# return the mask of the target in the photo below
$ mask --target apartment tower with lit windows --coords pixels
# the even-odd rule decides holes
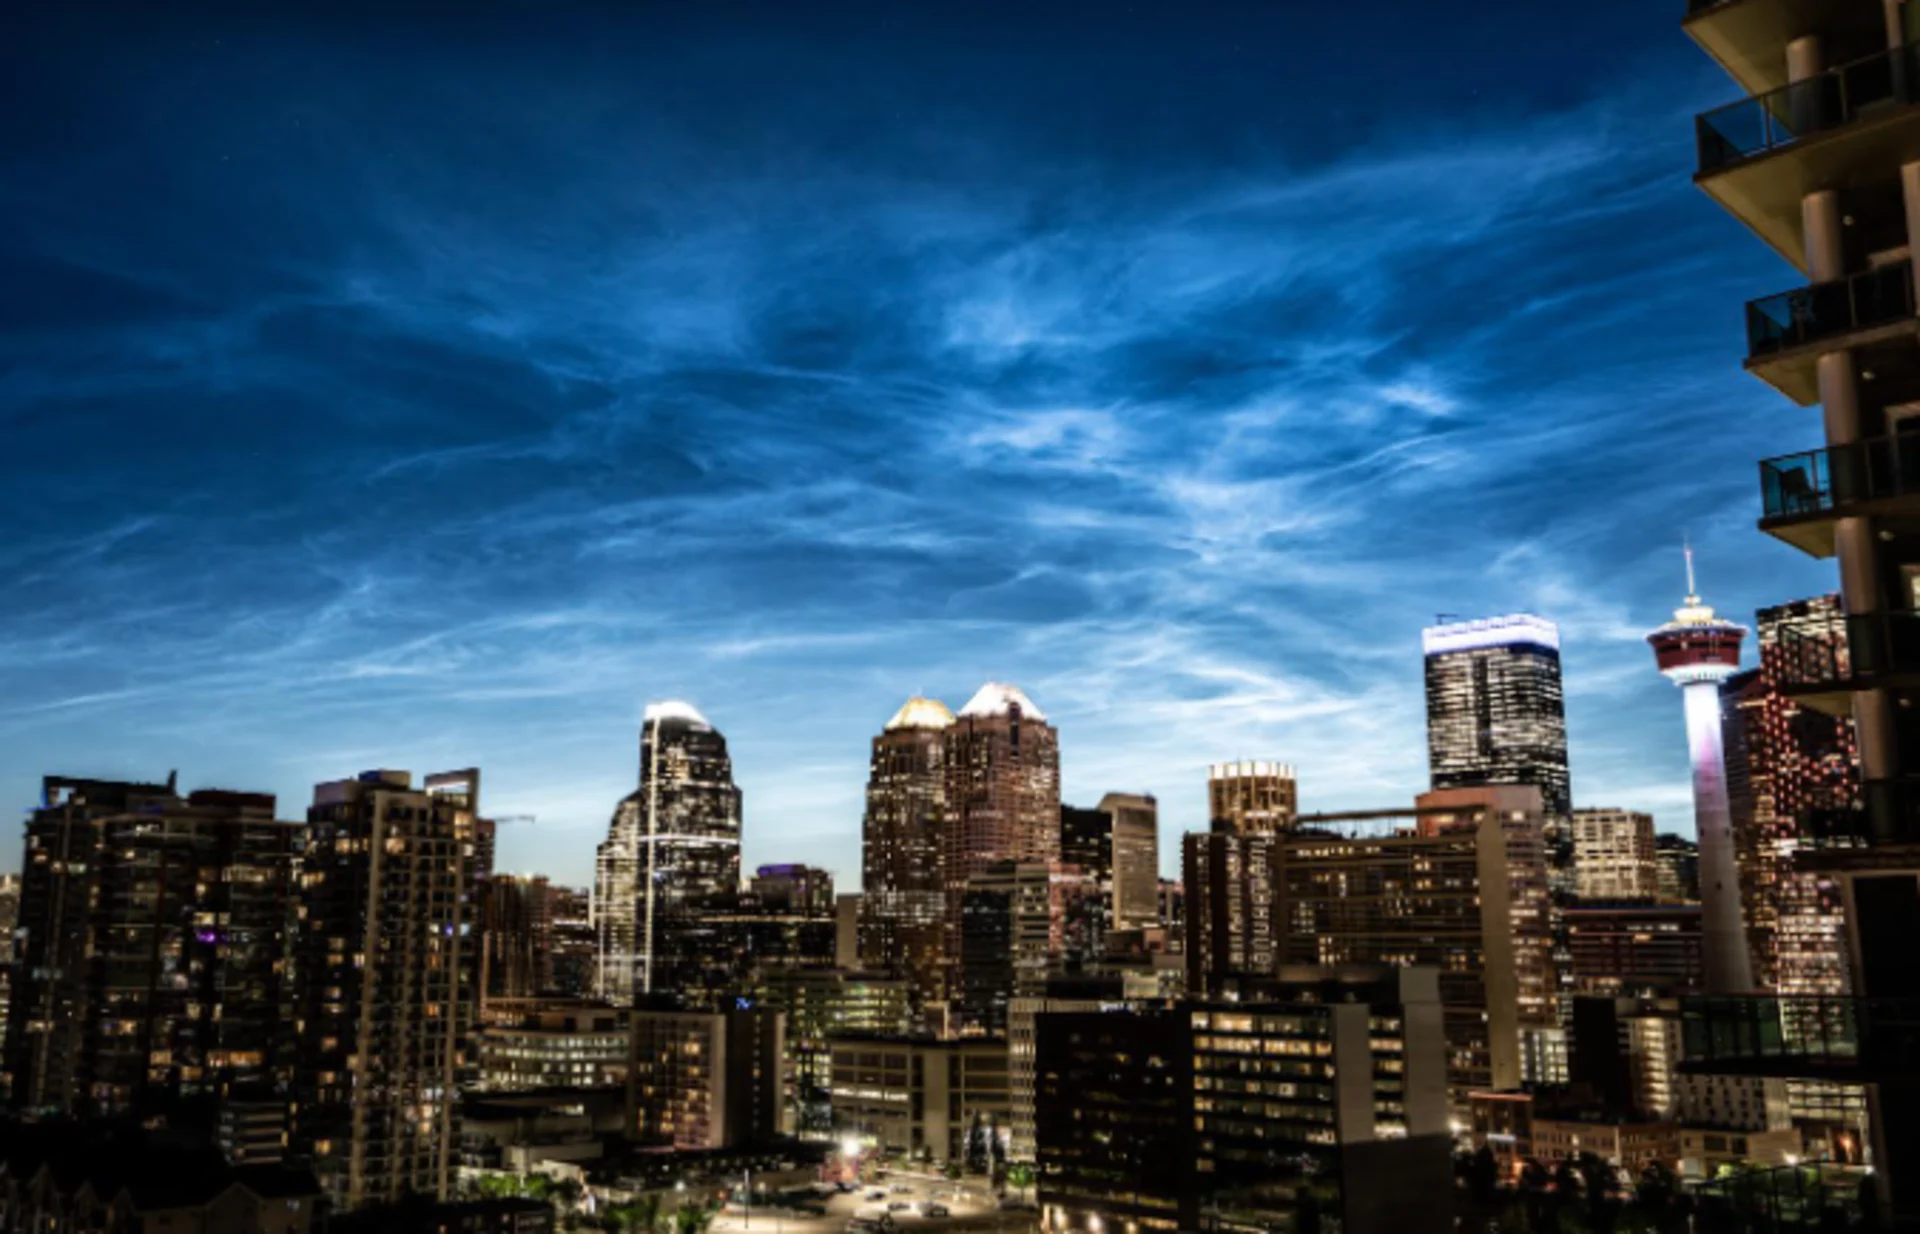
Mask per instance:
[[[1875,1181],[1886,1217],[1896,1224],[1920,1223],[1920,1036],[1914,1026],[1912,941],[1920,935],[1920,707],[1920,432],[1920,315],[1916,315],[1915,263],[1920,236],[1920,5],[1900,0],[1687,0],[1683,28],[1747,96],[1697,117],[1697,185],[1805,277],[1804,284],[1746,305],[1746,369],[1789,401],[1818,411],[1820,446],[1761,463],[1760,528],[1797,551],[1837,561],[1843,613],[1821,612],[1779,626],[1780,689],[1806,707],[1852,718],[1859,749],[1861,791],[1806,803],[1799,813],[1795,868],[1836,878],[1845,904],[1851,979],[1849,995],[1786,995],[1707,1000],[1690,1008],[1690,1065],[1862,1081],[1867,1087]]]

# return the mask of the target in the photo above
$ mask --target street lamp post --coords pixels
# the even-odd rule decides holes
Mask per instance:
[[[751,1208],[751,1167],[743,1169],[743,1228],[750,1228]]]

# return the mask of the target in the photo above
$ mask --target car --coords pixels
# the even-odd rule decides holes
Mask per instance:
[[[902,1183],[894,1185],[889,1190],[895,1194],[905,1194],[910,1193],[912,1189],[910,1185]]]
[[[865,1198],[869,1201],[884,1201],[887,1197],[887,1192],[881,1189],[876,1188],[866,1194]]]
[[[913,1208],[910,1203],[904,1200],[897,1200],[890,1202],[887,1206],[887,1212],[893,1212],[909,1211]]]
[[[921,1215],[930,1218],[946,1218],[951,1216],[950,1210],[945,1204],[929,1201],[920,1206]]]

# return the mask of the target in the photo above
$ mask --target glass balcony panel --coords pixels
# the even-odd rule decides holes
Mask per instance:
[[[1842,127],[1884,109],[1914,102],[1920,54],[1913,44],[1836,67],[1812,78],[1705,113],[1697,118],[1699,169],[1703,175],[1742,160],[1786,148],[1809,137]]]
[[[1690,997],[1682,1004],[1682,1031],[1686,1062],[1709,1071],[1714,1064],[1749,1067],[1776,1074],[1860,1068],[1877,1072],[1904,1072],[1920,1062],[1920,999],[1865,999],[1841,995],[1742,995]]]
[[[1858,503],[1920,493],[1920,434],[1903,434],[1819,450],[1807,451],[1764,461],[1760,464],[1764,519],[1803,518],[1839,510]]]
[[[1750,360],[1758,360],[1857,331],[1886,325],[1915,315],[1911,263],[1901,260],[1839,280],[1798,288],[1751,302],[1746,306]]]

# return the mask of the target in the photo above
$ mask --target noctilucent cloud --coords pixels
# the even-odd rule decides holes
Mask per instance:
[[[610,811],[637,778],[637,725],[646,699],[687,697],[727,733],[746,799],[747,861],[819,862],[855,887],[868,740],[911,692],[962,703],[984,679],[1018,681],[1060,727],[1067,798],[1146,790],[1160,797],[1169,869],[1179,831],[1203,826],[1205,764],[1245,756],[1297,763],[1308,809],[1403,804],[1426,780],[1419,629],[1437,615],[1535,610],[1563,627],[1575,803],[1652,809],[1663,829],[1692,830],[1682,707],[1641,638],[1680,601],[1682,533],[1692,536],[1707,599],[1729,615],[1832,588],[1831,571],[1757,533],[1756,460],[1815,445],[1819,421],[1740,372],[1742,304],[1798,277],[1691,188],[1693,116],[1737,90],[1680,32],[1680,0],[1628,4],[788,3],[367,9],[52,5],[0,57],[0,800],[27,809],[50,771],[273,791],[298,819],[314,784],[372,767],[484,767],[488,812],[538,816],[502,834],[499,866],[585,882]]]

